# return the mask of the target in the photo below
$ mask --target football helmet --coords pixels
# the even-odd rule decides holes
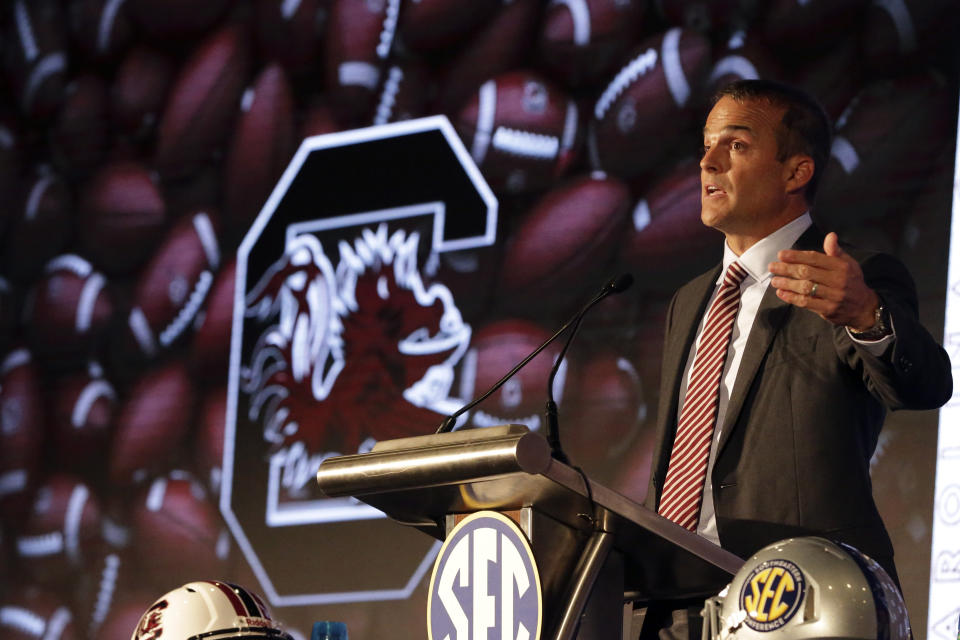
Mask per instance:
[[[196,581],[173,590],[160,598],[143,614],[130,640],[211,640],[252,639],[293,640],[272,617],[268,608],[255,593],[237,585],[219,581]]]
[[[796,640],[829,638],[836,640],[911,640],[910,629],[906,608],[898,588],[886,572],[872,559],[846,544],[833,542],[819,537],[798,537],[780,541],[764,547],[746,562],[723,591],[705,602],[702,640]]]

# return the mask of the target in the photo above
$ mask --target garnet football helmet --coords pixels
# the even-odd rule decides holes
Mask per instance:
[[[705,602],[703,640],[759,640],[774,635],[781,640],[795,640],[829,638],[839,640],[870,639],[907,640],[911,637],[907,611],[898,588],[878,563],[850,546],[817,537],[802,537],[783,540],[764,547],[747,560],[725,589]]]
[[[142,616],[130,640],[200,640],[264,639],[277,640],[293,640],[273,618],[268,608],[256,594],[240,586],[218,581],[199,581],[189,583],[166,594],[156,601]]]

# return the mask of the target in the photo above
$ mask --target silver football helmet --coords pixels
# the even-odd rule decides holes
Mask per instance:
[[[911,636],[907,612],[900,592],[890,577],[875,561],[848,545],[816,537],[802,537],[783,540],[764,547],[746,562],[723,591],[705,602],[702,640],[811,640],[829,638],[833,640],[875,639],[910,640]]]

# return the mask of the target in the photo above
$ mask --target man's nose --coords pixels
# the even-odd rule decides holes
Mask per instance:
[[[718,159],[714,148],[709,148],[704,150],[703,154],[700,161],[700,166],[703,171],[715,171],[719,170]]]

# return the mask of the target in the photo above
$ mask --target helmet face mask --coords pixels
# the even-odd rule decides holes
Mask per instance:
[[[850,546],[815,537],[787,539],[767,546],[752,556],[736,574],[728,587],[705,602],[703,639],[708,640],[757,640],[771,638],[794,640],[827,638],[857,640],[908,640],[910,636],[909,624],[903,600],[895,584],[877,563]]]
[[[292,640],[290,636],[273,620],[269,609],[255,593],[237,585],[218,581],[196,581],[175,589],[158,599],[142,616],[130,640],[244,640],[261,639],[268,640]]]

